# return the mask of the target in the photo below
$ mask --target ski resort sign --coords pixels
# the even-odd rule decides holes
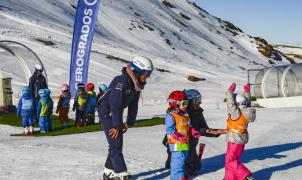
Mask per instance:
[[[74,26],[72,46],[71,55],[70,72],[70,76],[69,83],[72,97],[75,97],[76,92],[78,83],[82,83],[86,84],[88,77],[88,69],[89,65],[90,53],[95,26],[97,18],[99,6],[101,0],[79,0],[78,3],[75,17]]]

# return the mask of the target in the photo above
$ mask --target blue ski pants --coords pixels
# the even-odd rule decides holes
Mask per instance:
[[[171,180],[178,180],[185,177],[185,167],[186,161],[188,157],[188,151],[172,151],[171,154],[171,165],[170,163],[171,171]]]
[[[26,116],[22,117],[22,122],[23,128],[24,128],[28,126],[34,126],[34,124],[33,117],[31,116]]]
[[[122,172],[127,171],[127,169],[122,150],[123,148],[123,137],[122,130],[120,131],[120,135],[117,139],[113,139],[109,134],[109,130],[114,127],[113,126],[113,125],[111,117],[108,112],[108,107],[107,109],[106,105],[101,105],[101,106],[98,110],[100,121],[104,130],[105,136],[106,134],[107,141],[109,145],[107,162],[106,163],[105,167],[109,169],[113,169],[115,173],[119,173]]]

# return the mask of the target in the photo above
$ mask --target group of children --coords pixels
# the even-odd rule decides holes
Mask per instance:
[[[53,109],[53,102],[50,96],[50,91],[47,89],[40,89],[38,92],[40,98],[36,105],[34,98],[32,95],[28,86],[24,86],[22,89],[22,94],[23,94],[18,103],[17,116],[22,118],[22,123],[24,130],[23,134],[26,135],[33,135],[34,131],[34,117],[39,123],[40,131],[41,133],[45,133],[51,130],[52,128],[52,124],[51,117]]]
[[[75,97],[74,104],[72,110],[76,111],[75,126],[79,128],[79,127],[84,126],[91,125],[95,123],[95,116],[96,106],[98,99],[102,97],[102,95],[106,92],[108,88],[105,84],[101,84],[99,87],[99,92],[97,96],[95,92],[94,91],[94,84],[90,83],[87,84],[87,91],[85,90],[85,86],[83,83],[79,83],[77,86],[78,91]]]
[[[253,178],[252,174],[239,160],[244,150],[245,145],[248,141],[248,132],[247,130],[249,122],[253,122],[255,119],[255,109],[251,108],[250,97],[250,85],[248,84],[244,85],[244,94],[235,94],[236,85],[234,82],[228,90],[226,96],[228,113],[226,129],[210,129],[207,125],[203,116],[203,110],[200,106],[201,102],[201,94],[196,90],[173,91],[168,97],[169,107],[165,118],[166,134],[163,143],[168,147],[168,158],[166,163],[166,167],[171,169],[171,180],[186,180],[190,177],[199,175],[201,167],[200,160],[197,155],[196,148],[199,136],[217,137],[221,134],[226,134],[226,140],[228,144],[225,160],[225,173],[224,180],[252,180]]]
[[[51,116],[53,112],[53,101],[50,96],[50,90],[46,89],[40,89],[38,93],[40,98],[38,102],[36,103],[28,86],[24,86],[22,90],[22,96],[19,101],[17,112],[17,116],[22,118],[22,123],[24,130],[23,135],[33,135],[34,131],[34,118],[39,122],[40,133],[46,133],[52,129],[52,123]],[[77,85],[78,91],[75,97],[74,104],[72,110],[76,112],[76,117],[75,126],[78,127],[95,124],[95,110],[97,99],[102,97],[103,94],[107,91],[107,87],[104,83],[99,86],[99,92],[97,96],[94,90],[94,84],[90,83],[87,84],[87,93],[84,84],[81,83]],[[56,112],[59,116],[60,123],[63,128],[67,127],[69,118],[68,115],[70,107],[71,94],[68,84],[62,84],[61,89],[61,94],[57,105]]]

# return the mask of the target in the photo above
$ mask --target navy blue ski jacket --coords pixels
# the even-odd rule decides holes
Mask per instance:
[[[108,116],[111,112],[112,124],[113,122],[113,127],[118,128],[122,128],[123,120],[123,112],[126,107],[128,107],[127,125],[132,126],[135,124],[138,108],[138,103],[140,95],[140,92],[135,91],[135,87],[133,82],[130,77],[124,69],[122,75],[117,76],[113,79],[109,87],[109,89],[105,96],[103,101],[102,106],[104,105],[108,107],[108,112],[107,110]]]

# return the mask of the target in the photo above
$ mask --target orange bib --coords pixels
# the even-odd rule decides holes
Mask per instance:
[[[173,117],[175,121],[176,127],[176,131],[180,134],[184,136],[189,140],[189,117],[187,116],[182,116],[176,113],[171,113],[171,114]],[[179,142],[171,136],[168,136],[168,140],[169,144],[170,144],[181,143]]]
[[[228,132],[236,132],[242,134],[247,134],[248,132],[247,133],[248,124],[248,120],[243,114],[242,112],[238,120],[233,120],[232,121],[230,113],[228,116],[227,123],[227,128]]]

